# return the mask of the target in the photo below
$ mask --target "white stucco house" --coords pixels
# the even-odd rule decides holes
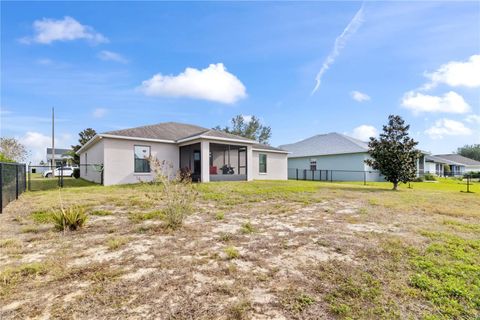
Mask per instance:
[[[253,140],[223,132],[194,125],[170,122],[114,131],[98,134],[85,144],[77,153],[80,157],[80,174],[82,178],[106,185],[136,183],[140,181],[150,181],[153,177],[148,158],[153,157],[161,161],[165,160],[172,165],[174,170],[187,169],[191,171],[193,180],[201,182],[218,181],[282,180],[287,180],[287,151],[258,143]],[[103,172],[99,170],[103,166]]]

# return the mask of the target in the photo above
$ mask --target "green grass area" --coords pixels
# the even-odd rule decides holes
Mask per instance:
[[[40,174],[30,174],[30,191],[41,191],[46,190],[57,189],[59,184],[59,177],[51,178],[45,178]],[[82,187],[96,185],[93,183],[88,181],[81,178],[77,179],[70,177],[63,177],[63,184],[65,188]]]

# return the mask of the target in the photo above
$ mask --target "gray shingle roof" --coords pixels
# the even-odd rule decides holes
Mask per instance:
[[[153,125],[149,125],[126,129],[111,131],[103,133],[104,134],[137,138],[142,138],[164,140],[176,141],[195,137],[201,135],[206,137],[241,140],[247,142],[254,143],[254,140],[248,139],[243,137],[217,130],[204,128],[199,126],[173,122],[166,122]]]
[[[445,159],[430,155],[425,155],[425,160],[431,162],[437,163],[441,163],[451,165],[459,165],[459,163]]]
[[[132,137],[153,139],[166,140],[171,140],[175,141],[183,138],[200,134],[200,133],[208,131],[208,129],[193,125],[171,122],[166,122],[153,125],[149,125],[138,127],[126,129],[111,131],[103,133],[105,134]]]
[[[342,134],[333,132],[334,133],[323,134],[317,135],[298,142],[279,146],[281,148],[290,152],[289,157],[301,157],[327,155],[339,154],[358,153],[368,152],[368,143]]]
[[[439,155],[435,155],[435,157],[441,158],[447,160],[455,162],[458,164],[468,166],[480,166],[480,162],[457,154],[441,154]]]

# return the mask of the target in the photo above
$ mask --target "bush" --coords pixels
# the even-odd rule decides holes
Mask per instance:
[[[427,174],[424,174],[424,177],[425,181],[436,181],[436,177],[433,175],[429,173],[425,173]]]
[[[85,208],[80,206],[72,206],[66,209],[62,208],[52,211],[51,215],[51,219],[53,222],[56,229],[60,231],[64,231],[68,229],[72,231],[76,230],[81,227],[85,224],[87,220],[87,216]]]
[[[172,165],[165,161],[160,161],[155,158],[150,158],[150,164],[155,176],[153,183],[157,184],[162,186],[162,199],[165,206],[163,210],[166,227],[175,230],[182,226],[184,219],[194,211],[194,204],[197,194],[197,193],[191,182],[191,179],[186,178],[185,173],[180,171],[175,174],[172,173],[173,167]]]
[[[471,178],[480,179],[480,171],[476,172],[471,172],[464,174],[463,178],[466,179],[469,177]]]
[[[238,249],[232,246],[229,246],[225,248],[224,251],[226,255],[229,260],[237,258],[240,256]]]
[[[77,179],[80,178],[80,170],[79,168],[75,168],[73,171],[73,177]]]

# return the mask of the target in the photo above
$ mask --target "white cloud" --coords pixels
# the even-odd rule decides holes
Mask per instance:
[[[471,108],[469,104],[463,99],[463,97],[455,92],[451,91],[441,96],[436,96],[428,95],[412,91],[405,94],[402,100],[402,106],[412,111],[415,115],[424,112],[435,112],[454,113],[461,114],[469,112]]]
[[[350,93],[352,98],[353,99],[358,102],[361,102],[368,101],[372,98],[366,94],[359,91],[353,91]]]
[[[73,18],[66,15],[63,20],[57,20],[44,18],[41,20],[37,20],[33,22],[34,36],[20,39],[21,42],[26,43],[30,43],[34,42],[44,44],[49,44],[55,41],[70,41],[80,39],[88,40],[92,43],[99,43],[108,42],[108,38],[97,32],[90,26],[83,25]]]
[[[222,103],[231,104],[236,102],[241,99],[246,97],[246,88],[236,76],[228,72],[222,63],[210,64],[207,68],[200,70],[193,68],[186,68],[185,71],[175,76],[158,74],[154,75],[151,79],[143,81],[139,89],[146,95],[155,96],[186,97],[214,101]]]
[[[473,114],[469,114],[471,115],[468,115],[465,119],[466,122],[480,124],[480,115]]]
[[[461,122],[449,119],[444,118],[436,121],[434,125],[424,132],[433,139],[440,139],[444,137],[444,136],[448,136],[471,135],[473,131],[467,127]]]
[[[364,141],[368,141],[370,137],[376,137],[378,133],[377,129],[374,127],[370,125],[361,125],[353,129],[352,133],[350,135],[355,138]]]
[[[103,50],[98,54],[98,58],[105,61],[112,61],[122,63],[128,63],[128,60],[120,54],[111,51]]]
[[[105,116],[107,114],[108,110],[104,108],[97,108],[92,112],[92,116],[95,118],[101,118]]]
[[[363,12],[363,4],[343,31],[336,39],[332,50],[324,61],[322,66],[320,70],[317,74],[315,79],[316,83],[314,88],[311,93],[313,95],[319,88],[321,83],[321,79],[323,75],[335,61],[340,52],[340,50],[344,48],[350,36],[354,34],[360,27],[364,21]]]
[[[454,61],[449,62],[441,66],[437,71],[430,73],[425,73],[425,76],[430,79],[430,82],[424,85],[423,89],[427,90],[435,87],[439,84],[445,84],[452,87],[456,87],[461,86],[473,88],[476,87],[480,87],[480,55],[472,55],[466,62]]]
[[[32,161],[33,164],[37,164],[40,160],[46,161],[46,148],[51,146],[51,137],[38,132],[28,131],[25,135],[19,138],[19,141],[26,147],[29,152],[29,161]],[[68,142],[71,140],[71,136],[67,134],[64,134],[55,139],[55,146],[59,148],[69,148]]]

